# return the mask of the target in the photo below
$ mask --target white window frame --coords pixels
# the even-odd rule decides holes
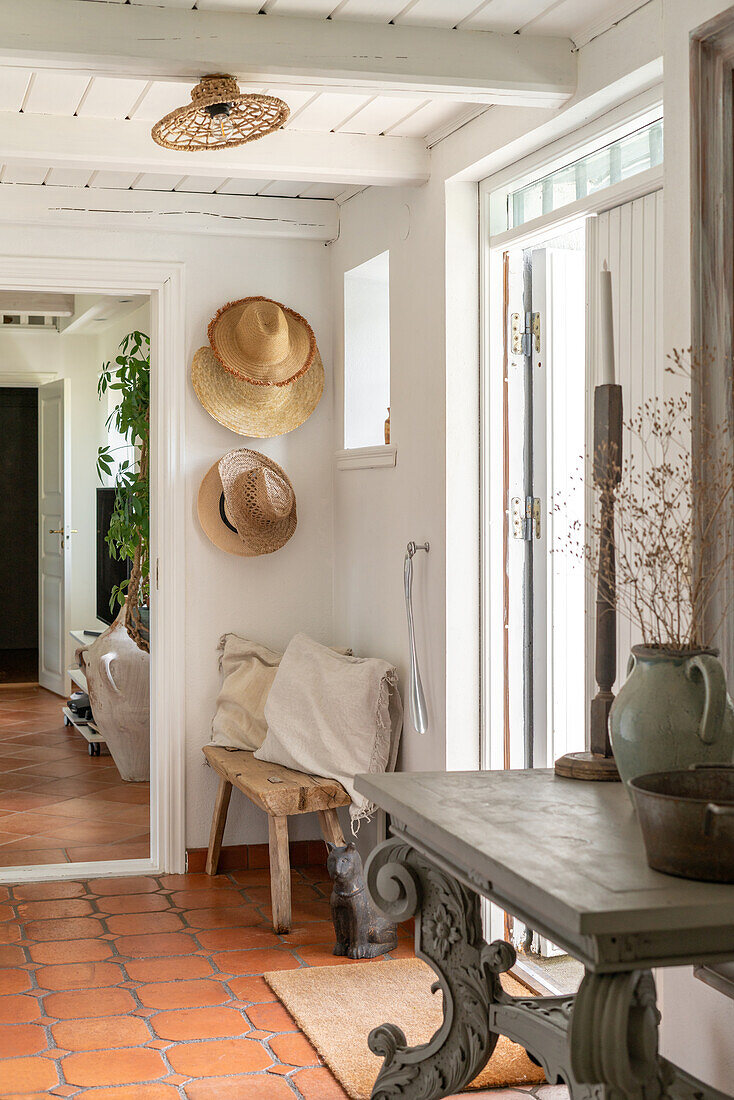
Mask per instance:
[[[572,164],[577,160],[610,144],[663,117],[663,94],[661,85],[656,85],[590,122],[492,175],[480,183],[480,194],[483,208],[486,201],[485,226],[486,233],[493,241],[499,237],[523,234],[524,230],[543,221],[555,226],[559,215],[566,213],[571,206],[580,206],[608,193],[610,187],[516,227],[507,227],[507,197],[516,190]],[[621,182],[633,184],[646,172]]]

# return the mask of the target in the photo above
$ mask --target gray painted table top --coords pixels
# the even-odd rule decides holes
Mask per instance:
[[[539,918],[539,926],[559,936],[556,942],[568,942],[568,935],[597,938],[648,932],[658,937],[688,929],[704,942],[706,929],[718,929],[718,955],[729,954],[728,925],[731,929],[731,954],[734,958],[734,885],[709,884],[666,876],[648,868],[640,830],[630,802],[621,784],[585,782],[559,778],[550,770],[373,774],[357,776],[356,788],[393,816],[408,836],[465,874],[477,889],[516,914]]]

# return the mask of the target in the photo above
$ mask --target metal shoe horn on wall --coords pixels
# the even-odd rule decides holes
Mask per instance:
[[[413,558],[417,551],[422,550],[429,552],[429,543],[419,544],[412,541],[408,543],[404,563],[404,586],[408,627],[410,655],[409,688],[409,709],[411,721],[416,731],[422,735],[428,730],[427,708],[416,653],[414,623],[412,600]]]

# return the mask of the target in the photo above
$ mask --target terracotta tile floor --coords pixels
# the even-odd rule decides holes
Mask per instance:
[[[149,783],[123,783],[110,756],[90,757],[85,739],[71,726],[64,726],[61,710],[64,700],[40,687],[0,690],[0,867],[147,857],[149,853]]]
[[[354,963],[330,955],[333,938],[327,898],[330,887],[323,868],[304,868],[293,873],[294,927],[288,936],[276,936],[270,926],[268,871],[246,871],[210,878],[203,874],[109,879],[0,887],[0,1100],[82,1096],[105,1100],[345,1100],[345,1093],[262,979],[263,971],[314,965],[381,965],[381,961]],[[528,1100],[527,1091],[544,1100],[560,1100],[568,1095],[564,1088],[542,1086],[536,1089],[498,1090],[471,1096]],[[413,954],[408,932],[402,932],[395,958]]]

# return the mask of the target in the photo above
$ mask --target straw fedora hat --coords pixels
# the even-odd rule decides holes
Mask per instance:
[[[279,549],[292,537],[297,525],[296,502],[292,485],[282,468],[272,460],[252,449],[231,450],[211,467],[203,479],[198,494],[198,514],[203,530],[214,545],[229,553],[245,556],[256,556],[271,553]]]
[[[212,349],[224,368],[242,380],[261,386],[282,386],[290,384],[310,368],[316,353],[316,341],[312,328],[304,318],[286,306],[266,297],[248,297],[225,305],[217,313],[208,326],[208,336]]]
[[[324,367],[317,348],[311,368],[287,386],[270,386],[254,385],[241,379],[224,369],[210,347],[206,346],[197,350],[192,361],[192,380],[195,392],[203,408],[217,421],[235,433],[254,438],[269,438],[287,433],[298,427],[310,417],[320,401],[324,386]]]

